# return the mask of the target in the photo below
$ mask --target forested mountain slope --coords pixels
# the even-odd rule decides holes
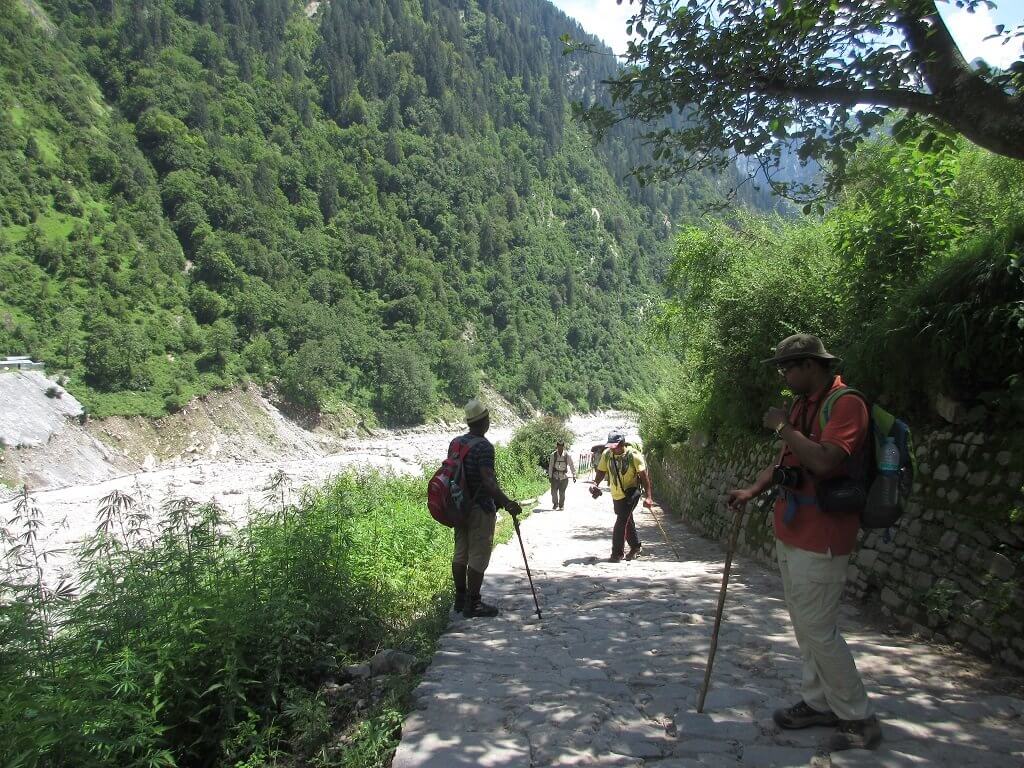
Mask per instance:
[[[276,380],[294,403],[328,410],[344,401],[398,423],[419,422],[445,400],[460,401],[475,391],[480,370],[503,392],[556,412],[612,403],[644,373],[634,341],[646,296],[663,270],[668,224],[691,217],[714,192],[701,176],[676,187],[635,188],[623,179],[643,148],[622,134],[596,152],[567,113],[570,100],[600,98],[599,82],[616,64],[607,54],[562,55],[561,34],[585,38],[579,27],[547,2],[532,0],[350,0],[305,6],[292,0],[42,0],[41,6],[3,3],[0,60],[0,353],[29,353],[69,372],[72,390],[95,412],[159,413],[200,392],[245,378]]]

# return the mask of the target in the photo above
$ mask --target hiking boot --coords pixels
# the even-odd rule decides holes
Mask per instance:
[[[467,600],[463,612],[464,618],[485,617],[493,617],[498,615],[499,611],[497,607],[484,603],[481,599],[481,588],[484,577],[484,573],[468,567],[467,572]]]
[[[625,556],[625,560],[628,561],[634,560],[636,558],[641,554],[642,550],[642,545],[635,547],[631,547],[629,551]]]
[[[479,597],[471,599],[463,611],[464,618],[473,618],[477,617],[484,618],[489,618],[499,616],[499,609],[495,606],[484,603]]]
[[[838,718],[832,711],[818,712],[802,700],[791,707],[774,710],[773,717],[774,721],[780,728],[790,730],[801,729],[816,726],[837,726],[840,722]]]
[[[464,564],[458,564],[452,563],[452,572],[455,594],[453,609],[457,614],[464,610],[466,604],[467,588],[467,566]]]
[[[837,732],[830,737],[827,742],[827,750],[832,751],[842,751],[852,749],[875,749],[882,740],[882,733],[877,717],[873,715],[863,720],[840,720]]]

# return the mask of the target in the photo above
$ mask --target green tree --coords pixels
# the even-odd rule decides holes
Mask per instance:
[[[814,159],[826,165],[826,191],[835,192],[843,182],[849,150],[880,125],[890,113],[917,117],[903,126],[908,131],[958,132],[977,144],[1002,155],[1024,160],[1024,56],[1004,74],[986,67],[973,67],[965,60],[937,9],[936,0],[856,0],[838,4],[829,0],[802,0],[780,4],[763,0],[695,0],[683,5],[667,0],[642,3],[626,28],[641,37],[629,43],[624,70],[611,79],[611,95],[618,113],[599,103],[584,113],[597,130],[607,129],[616,119],[670,122],[650,132],[656,162],[640,167],[641,176],[680,175],[694,168],[725,168],[739,157],[752,158],[751,174],[764,169],[770,184],[779,192],[802,199],[818,195],[818,185],[774,181],[779,162],[793,141],[797,143],[800,160]],[[1015,30],[999,26],[992,35],[1014,46]],[[960,5],[971,11],[986,4],[983,0],[964,0]]]
[[[92,385],[103,391],[116,391],[145,386],[149,379],[144,367],[147,351],[142,340],[132,327],[120,325],[109,319],[103,318],[92,323],[86,337],[84,356],[86,375]]]
[[[436,368],[440,382],[451,401],[458,404],[464,403],[476,395],[479,390],[480,381],[476,366],[464,343],[449,341],[440,345]]]
[[[60,352],[64,359],[64,368],[71,368],[72,362],[72,356],[77,356],[79,349],[77,340],[82,320],[82,312],[72,307],[64,310],[58,315],[56,323],[60,346]]]
[[[380,366],[379,397],[381,412],[390,423],[399,426],[405,426],[422,423],[433,408],[435,400],[435,382],[433,374],[423,357],[413,349],[405,347],[391,347],[383,353]]]

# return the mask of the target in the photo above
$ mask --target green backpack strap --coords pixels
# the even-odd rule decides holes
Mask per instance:
[[[843,396],[850,394],[857,396],[862,399],[868,409],[870,418],[872,412],[872,408],[868,403],[866,396],[858,390],[844,385],[830,393],[826,398],[819,412],[819,434],[822,434],[830,418],[832,410],[836,401]]]

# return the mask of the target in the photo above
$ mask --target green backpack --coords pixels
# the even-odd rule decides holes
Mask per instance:
[[[869,439],[865,443],[863,460],[859,469],[852,474],[853,488],[848,483],[849,492],[860,495],[855,504],[863,503],[861,514],[861,527],[868,529],[886,529],[894,525],[901,517],[912,490],[916,466],[912,436],[909,425],[877,404],[871,404],[863,393],[853,388],[843,386],[828,395],[819,413],[819,434],[823,433],[836,401],[847,394],[861,398],[869,410]],[[883,503],[881,499],[881,459],[888,438],[892,438],[899,453],[899,459],[897,472],[899,493],[895,504]],[[829,491],[826,487],[823,501],[824,508]]]

